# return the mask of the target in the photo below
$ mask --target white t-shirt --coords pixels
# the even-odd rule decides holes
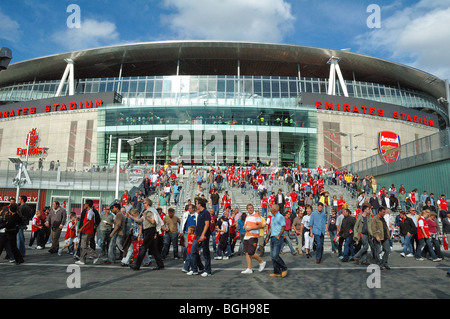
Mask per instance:
[[[301,222],[304,226],[305,227],[307,228],[307,231],[309,231],[310,215],[304,215]]]
[[[222,221],[221,228],[221,233],[227,233],[228,231],[228,222],[226,221]]]

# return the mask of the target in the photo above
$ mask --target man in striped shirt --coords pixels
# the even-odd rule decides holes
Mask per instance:
[[[254,212],[254,207],[252,204],[248,204],[247,207],[248,216],[246,218],[243,228],[246,232],[244,238],[243,251],[246,255],[247,269],[240,273],[249,274],[253,273],[252,266],[252,259],[258,260],[259,264],[259,272],[262,272],[264,270],[266,263],[256,254],[255,254],[258,242],[259,235],[260,233],[260,229],[263,228],[261,218],[258,212]]]

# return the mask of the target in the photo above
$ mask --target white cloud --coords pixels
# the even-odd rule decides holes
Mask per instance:
[[[97,21],[93,19],[86,19],[81,21],[81,28],[67,28],[64,30],[56,32],[51,36],[52,41],[60,45],[67,50],[78,50],[97,47],[105,45],[111,45],[116,44],[119,40],[119,34],[116,29],[116,25],[114,23],[107,21]]]
[[[0,39],[3,39],[14,43],[19,41],[21,34],[20,28],[20,24],[16,21],[12,19],[5,14],[0,10]]]
[[[450,51],[450,2],[447,0],[423,0],[414,5],[400,9],[396,7],[396,11],[391,15],[386,18],[382,17],[387,13],[384,7],[381,8],[381,28],[367,32],[357,37],[357,41],[361,46],[360,51],[372,53],[375,52],[383,52],[389,55],[389,59],[403,63],[422,70],[444,79],[450,77],[450,65],[448,62],[448,55]]]
[[[178,39],[222,40],[280,42],[284,37],[293,27],[293,22],[295,19],[291,12],[291,8],[290,4],[283,0],[172,0],[164,0],[163,4],[166,8],[175,10],[176,12],[169,15],[163,16],[163,24],[168,26]]]

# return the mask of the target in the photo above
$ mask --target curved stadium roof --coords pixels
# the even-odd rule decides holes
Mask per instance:
[[[123,64],[122,77],[157,75],[176,75],[178,61],[180,61],[179,75],[237,75],[237,60],[240,60],[240,74],[244,76],[287,76],[298,77],[298,64],[300,66],[301,77],[328,78],[330,69],[327,62],[332,55],[342,59],[339,64],[345,79],[389,85],[420,91],[429,94],[437,99],[446,96],[444,81],[430,74],[414,68],[369,56],[338,50],[294,45],[261,43],[216,41],[163,41],[120,45],[77,51],[37,58],[11,64],[7,70],[0,73],[0,87],[12,84],[32,81],[59,80],[66,66],[64,59],[69,58],[75,61],[75,78],[95,78],[118,77],[121,64]]]

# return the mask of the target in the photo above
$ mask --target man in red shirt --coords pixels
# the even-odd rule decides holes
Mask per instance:
[[[441,194],[441,197],[436,201],[437,205],[439,208],[439,215],[441,219],[443,219],[447,218],[448,206],[448,204],[444,194]]]
[[[264,193],[261,202],[261,214],[263,217],[267,217],[267,213],[268,209],[269,200],[266,193]]]
[[[343,198],[343,195],[340,195],[340,197],[338,201],[337,200],[338,208],[338,212],[340,215],[341,210],[342,212],[343,206],[346,202]]]
[[[96,263],[98,257],[94,250],[90,246],[90,242],[94,235],[95,218],[95,214],[92,208],[93,206],[93,200],[86,200],[85,207],[87,212],[84,216],[83,224],[81,228],[77,232],[82,233],[81,240],[81,249],[80,260],[74,262],[79,265],[85,265],[87,255],[91,256],[91,257],[95,258],[94,263]]]
[[[290,195],[291,199],[292,207],[292,211],[295,215],[296,214],[297,204],[298,196],[296,192],[294,191],[292,191]]]

